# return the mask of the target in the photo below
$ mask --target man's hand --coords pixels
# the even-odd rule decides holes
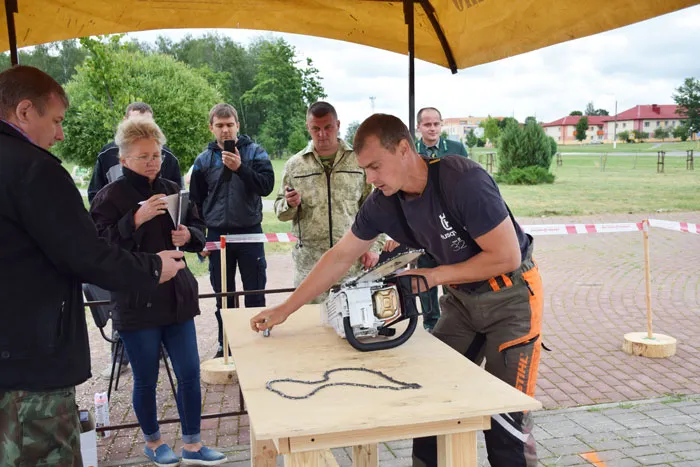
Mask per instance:
[[[241,164],[241,160],[238,148],[234,148],[234,153],[226,151],[222,151],[222,160],[225,165],[230,169],[235,172],[238,170]]]
[[[297,191],[293,189],[289,192],[289,186],[285,186],[285,198],[287,203],[289,207],[296,208],[301,202],[301,195]]]
[[[187,244],[191,239],[191,234],[187,226],[181,225],[180,224],[176,230],[171,231],[172,241],[173,245],[177,247],[181,247]]]
[[[157,254],[161,258],[162,264],[162,268],[159,283],[161,284],[171,279],[176,275],[178,271],[186,267],[186,263],[181,259],[184,257],[184,253],[179,251],[162,251]]]
[[[204,250],[198,253],[201,257],[205,257],[205,258],[210,256],[211,252],[212,251]]]
[[[411,275],[422,276],[426,279],[427,283],[427,288],[426,290],[425,282],[415,277],[411,278],[412,285],[412,289],[413,293],[419,293],[426,292],[437,285],[434,276],[434,268],[419,268],[417,269],[412,269],[401,272],[397,276]]]
[[[151,197],[142,204],[134,214],[134,219],[135,229],[138,229],[140,226],[154,218],[167,212],[167,201],[164,200],[165,194],[156,194]]]
[[[387,252],[391,252],[395,249],[401,245],[396,241],[394,240],[387,240],[384,245],[383,250],[383,251]]]
[[[281,305],[279,306],[264,310],[251,318],[250,323],[251,329],[257,332],[272,328],[274,326],[283,323],[291,313],[287,312]]]
[[[374,267],[378,262],[379,258],[379,254],[375,252],[368,251],[361,256],[360,260],[362,264],[364,269],[368,269]]]

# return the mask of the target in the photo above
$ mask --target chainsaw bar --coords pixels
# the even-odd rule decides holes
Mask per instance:
[[[405,267],[410,263],[418,259],[425,251],[421,249],[419,250],[409,250],[390,259],[381,263],[359,275],[355,278],[348,281],[353,283],[374,282],[387,276],[399,269]]]

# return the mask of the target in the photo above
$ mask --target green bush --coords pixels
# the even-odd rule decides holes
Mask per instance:
[[[555,176],[541,166],[530,166],[523,168],[513,168],[506,174],[502,173],[496,174],[496,182],[511,185],[535,185],[545,183],[550,184],[554,182]]]
[[[553,137],[549,137],[551,150],[551,157],[555,156],[558,150],[558,145],[556,141]],[[551,158],[550,157],[550,162],[551,160]]]
[[[549,170],[553,154],[553,139],[547,136],[542,128],[535,121],[528,121],[524,128],[520,128],[515,122],[509,122],[506,126],[501,135],[498,151],[499,163],[499,173],[506,174],[514,168],[524,168],[532,166],[542,167],[545,171]]]

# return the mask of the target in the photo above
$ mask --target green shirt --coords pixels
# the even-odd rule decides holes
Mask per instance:
[[[422,138],[416,142],[416,151],[420,154],[432,158],[440,158],[446,155],[460,155],[465,157],[469,157],[466,149],[462,143],[440,137],[437,144],[429,147],[423,142]]]

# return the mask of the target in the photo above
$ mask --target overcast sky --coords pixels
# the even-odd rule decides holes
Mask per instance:
[[[700,6],[696,6],[623,28],[561,44],[503,60],[459,71],[457,75],[452,75],[448,69],[420,61],[416,62],[416,107],[433,106],[440,109],[444,117],[487,116],[513,116],[522,122],[530,114],[545,122],[556,120],[574,110],[583,110],[589,101],[613,114],[617,99],[619,113],[638,104],[673,104],[672,94],[686,77],[700,77]],[[408,123],[408,61],[407,56],[354,44],[308,36],[230,29],[215,30],[243,44],[260,35],[282,37],[295,47],[300,58],[311,57],[320,72],[328,98],[338,111],[344,135],[346,125],[354,120],[361,121],[372,113],[370,96],[376,96],[374,111],[395,114]],[[129,34],[140,40],[153,41],[159,34],[179,40],[188,33],[197,36],[213,30],[164,30]]]

